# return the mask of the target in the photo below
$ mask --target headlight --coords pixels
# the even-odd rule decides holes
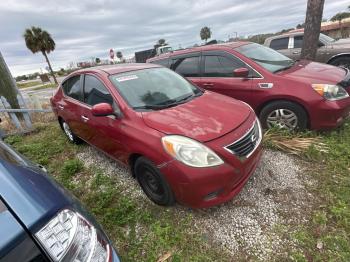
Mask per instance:
[[[162,141],[165,151],[178,160],[185,164],[189,166],[196,167],[208,167],[220,165],[224,163],[219,156],[210,149],[204,145],[192,139],[185,137],[177,135],[170,135],[162,138]]]
[[[60,212],[52,219],[38,232],[35,235],[39,241],[48,253],[53,261],[71,261],[88,262],[93,261],[104,262],[109,261],[111,249],[109,245],[101,234],[101,232],[88,222],[84,217],[77,213],[67,209]]]
[[[322,84],[313,84],[312,86],[315,91],[328,100],[337,100],[345,98],[349,96],[345,89],[338,85]]]

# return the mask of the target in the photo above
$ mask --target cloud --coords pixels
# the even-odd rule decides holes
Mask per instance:
[[[37,71],[47,66],[41,54],[33,54],[26,48],[22,35],[25,29],[33,25],[41,27],[49,32],[56,42],[56,50],[48,55],[54,68],[64,67],[71,61],[75,62],[88,59],[92,57],[108,58],[108,52],[110,48],[123,52],[124,56],[132,56],[135,51],[152,48],[153,44],[160,38],[165,38],[173,47],[185,47],[201,42],[199,35],[200,27],[209,26],[213,33],[213,38],[226,40],[229,35],[233,36],[235,32],[243,36],[260,33],[273,32],[292,27],[305,20],[306,0],[287,1],[283,0],[253,0],[249,1],[229,0],[158,0],[138,1],[134,0],[122,1],[104,0],[66,1],[44,0],[1,0],[0,5],[0,49],[12,73],[16,75]],[[332,0],[325,3],[324,17],[328,18],[339,11],[344,11],[348,5],[348,0]]]

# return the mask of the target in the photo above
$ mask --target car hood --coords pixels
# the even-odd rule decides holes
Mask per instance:
[[[304,60],[300,60],[302,61],[297,61],[295,65],[288,70],[280,71],[277,75],[281,76],[298,81],[301,81],[305,83],[315,84],[318,83],[332,84],[336,84],[342,81],[345,77],[347,72],[344,69],[330,65]]]
[[[206,142],[224,135],[240,126],[249,116],[253,112],[247,105],[239,101],[226,96],[206,91],[204,94],[186,103],[175,106],[170,108],[157,111],[147,112],[143,112],[142,116],[146,125],[163,133],[168,134],[173,134],[186,136],[202,142]]]
[[[349,48],[349,52],[350,50],[350,38],[345,38],[347,39],[340,39],[336,41],[331,43],[331,46],[335,48]]]

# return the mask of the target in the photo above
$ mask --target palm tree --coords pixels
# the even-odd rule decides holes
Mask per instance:
[[[116,55],[118,59],[122,62],[123,55],[121,51],[117,51]]]
[[[164,39],[159,39],[157,43],[158,46],[162,46],[167,45],[166,40]]]
[[[33,53],[41,52],[44,56],[48,65],[51,74],[53,78],[55,83],[58,84],[58,83],[53,71],[47,55],[49,53],[55,49],[55,43],[51,36],[47,31],[43,30],[39,27],[36,27],[32,26],[31,28],[27,28],[24,33],[23,36],[24,37],[27,48]]]
[[[211,35],[212,33],[209,27],[206,26],[204,27],[200,30],[200,36],[203,41],[204,39],[206,43],[207,41],[207,39],[211,38]]]

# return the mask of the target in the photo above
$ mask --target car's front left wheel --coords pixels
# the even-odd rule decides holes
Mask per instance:
[[[169,185],[164,177],[151,161],[144,157],[141,157],[136,160],[134,170],[137,179],[141,187],[150,200],[159,205],[168,206],[174,205],[175,201],[174,195]]]

